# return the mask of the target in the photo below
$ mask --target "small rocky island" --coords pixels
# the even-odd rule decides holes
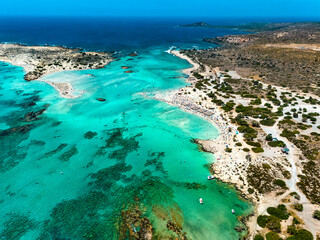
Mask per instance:
[[[82,49],[76,48],[69,48],[58,46],[27,46],[19,44],[0,44],[0,61],[11,63],[11,64],[23,67],[26,73],[24,79],[28,81],[36,80],[42,77],[42,76],[57,72],[74,70],[95,69],[102,68],[112,61],[111,53],[105,52],[83,52]],[[56,88],[63,97],[75,97],[71,94],[72,90],[72,87],[70,83],[61,83],[47,82]]]

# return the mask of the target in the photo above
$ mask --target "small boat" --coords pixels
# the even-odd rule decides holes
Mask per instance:
[[[211,175],[207,177],[209,181],[210,180],[211,180],[215,178],[213,175]]]
[[[200,204],[203,204],[203,200],[204,199],[200,198],[199,199]]]
[[[235,213],[234,209],[231,210],[232,214],[236,214]]]

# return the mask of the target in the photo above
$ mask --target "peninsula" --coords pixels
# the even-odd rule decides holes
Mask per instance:
[[[97,69],[102,68],[112,61],[111,53],[105,52],[84,52],[78,48],[69,48],[58,46],[29,46],[18,44],[0,44],[0,61],[7,62],[17,66],[23,67],[25,71],[24,80],[29,81],[38,80],[45,81],[59,91],[60,95],[67,98],[73,98],[78,96],[73,94],[73,88],[71,84],[67,82],[57,82],[42,80],[40,77],[57,72],[64,71],[91,69]]]

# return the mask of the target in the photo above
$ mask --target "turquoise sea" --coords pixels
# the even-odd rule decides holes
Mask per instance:
[[[152,225],[153,239],[181,239],[184,235],[189,239],[201,240],[208,239],[230,240],[239,238],[239,234],[233,228],[242,224],[237,220],[238,216],[250,214],[252,207],[248,202],[240,199],[234,188],[214,180],[208,182],[209,166],[214,160],[214,155],[199,151],[197,145],[192,142],[193,138],[207,139],[218,137],[218,130],[213,126],[204,120],[161,102],[144,98],[138,93],[158,90],[175,89],[186,85],[182,70],[191,66],[187,62],[165,52],[171,45],[167,42],[160,44],[148,44],[137,47],[138,57],[128,57],[128,49],[132,51],[133,45],[116,55],[117,59],[103,69],[56,73],[45,77],[56,80],[66,80],[71,82],[77,90],[85,92],[80,98],[72,99],[61,98],[55,89],[43,82],[36,81],[28,82],[23,80],[23,68],[0,62],[0,197],[0,239],[144,239],[141,237]],[[180,47],[191,47],[193,40],[198,47],[207,47],[192,36],[180,42]],[[121,66],[130,66],[133,73],[125,73]],[[45,112],[37,117],[29,113],[39,113],[40,110]],[[199,204],[199,197],[204,199],[204,205]],[[97,98],[106,98],[105,102],[97,101]],[[230,213],[233,208],[236,214]],[[65,45],[73,45],[66,41]],[[172,43],[178,43],[176,38]]]

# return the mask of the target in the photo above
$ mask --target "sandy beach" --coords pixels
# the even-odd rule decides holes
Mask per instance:
[[[303,193],[296,186],[297,180],[297,176],[301,171],[299,163],[299,157],[302,152],[286,139],[280,136],[282,131],[275,125],[271,127],[263,127],[264,134],[269,133],[286,143],[291,149],[289,156],[284,156],[280,149],[271,148],[267,146],[264,153],[257,154],[252,152],[248,153],[241,150],[243,146],[249,148],[242,134],[237,132],[237,126],[231,123],[230,118],[225,112],[209,100],[205,100],[206,95],[199,91],[193,91],[195,80],[192,75],[192,72],[199,69],[200,65],[178,51],[170,51],[176,56],[188,61],[193,67],[182,71],[189,77],[185,80],[192,85],[176,90],[152,93],[144,93],[144,96],[165,102],[171,105],[176,106],[185,111],[203,118],[210,122],[218,129],[220,134],[217,139],[197,139],[196,143],[200,145],[204,151],[213,153],[215,157],[213,160],[212,169],[215,177],[221,181],[234,185],[246,198],[251,200],[255,206],[254,215],[247,220],[246,225],[248,226],[249,236],[253,237],[256,232],[261,230],[257,224],[257,216],[265,213],[267,208],[271,206],[275,207],[282,202],[282,198],[289,198],[288,209],[295,202],[304,203],[310,215],[304,214],[301,216],[307,229],[312,232],[314,236],[320,231],[320,227],[310,213],[318,208],[316,205],[310,203]],[[288,185],[288,190],[277,196],[276,193],[251,195],[248,191],[250,187],[245,174],[250,164],[268,164],[276,170],[279,165],[291,173],[291,178],[286,181]],[[221,75],[219,68],[210,68],[206,66],[206,70],[200,73],[207,78],[214,80]],[[240,79],[241,77],[235,70],[227,72],[235,79]],[[297,192],[302,198],[298,201],[288,194],[291,192]],[[239,98],[235,98],[238,104],[249,104]],[[290,91],[287,88],[278,90],[279,97],[281,92]],[[231,149],[231,153],[226,151],[227,148]],[[279,171],[278,177],[283,177]],[[242,147],[235,144],[240,143]],[[268,87],[265,83],[264,88]],[[223,81],[222,77],[219,81]]]
[[[48,84],[54,88],[58,91],[60,96],[64,98],[68,98],[72,99],[73,98],[77,98],[81,96],[83,94],[76,94],[74,93],[74,89],[71,83],[63,82],[56,82],[44,80],[38,80],[44,82]]]
[[[68,98],[76,98],[82,96],[74,94],[74,90],[72,84],[67,82],[57,82],[42,80],[42,77],[58,72],[65,71],[70,71],[90,69],[97,69],[102,68],[111,62],[112,60],[111,54],[103,52],[81,52],[81,49],[76,49],[57,46],[28,46],[16,44],[0,44],[0,61],[7,62],[13,65],[23,67],[25,74],[25,80],[28,81],[39,80],[47,83],[56,89],[61,97]]]

